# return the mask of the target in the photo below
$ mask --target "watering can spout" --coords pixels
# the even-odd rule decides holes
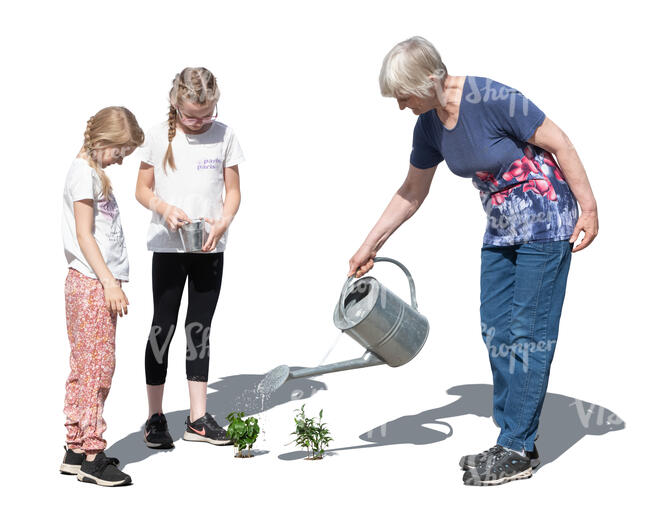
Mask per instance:
[[[273,369],[267,373],[258,385],[257,390],[264,394],[269,394],[280,388],[289,379],[303,378],[352,369],[374,366],[387,363],[366,349],[365,354],[358,358],[320,366],[316,367],[300,369],[293,371],[286,365],[281,365]]]
[[[306,368],[293,371],[290,371],[289,376],[290,379],[308,377],[346,370],[368,367],[386,363],[368,350],[366,350],[365,354],[358,358],[352,359],[311,368]]]

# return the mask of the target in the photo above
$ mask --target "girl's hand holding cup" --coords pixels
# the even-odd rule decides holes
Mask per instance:
[[[205,218],[205,221],[211,225],[210,232],[201,250],[204,252],[209,252],[215,249],[217,243],[225,231],[225,228],[221,226],[222,220],[219,225],[215,227],[215,220],[211,218]]]
[[[165,221],[168,227],[172,231],[176,231],[183,223],[192,221],[190,219],[183,210],[170,204],[169,203],[164,213]]]

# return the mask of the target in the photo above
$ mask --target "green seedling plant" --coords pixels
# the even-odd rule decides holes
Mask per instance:
[[[243,418],[245,412],[232,412],[225,417],[229,423],[227,430],[228,437],[231,439],[235,447],[235,456],[240,458],[253,457],[253,454],[250,452],[259,434],[260,430],[257,418],[253,417]],[[243,450],[249,450],[245,454]]]
[[[320,410],[318,420],[306,417],[304,410],[305,404],[299,409],[294,410],[299,413],[294,419],[296,426],[296,430],[290,434],[297,436],[293,441],[299,446],[307,450],[307,455],[306,459],[316,460],[317,459],[322,459],[325,449],[332,440],[329,429],[326,428],[326,424],[322,422],[323,409]]]

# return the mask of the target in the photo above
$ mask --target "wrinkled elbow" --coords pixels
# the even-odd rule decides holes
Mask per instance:
[[[411,192],[406,191],[401,196],[408,202],[407,213],[407,219],[414,215],[421,205],[423,201],[427,194],[418,194]]]
[[[410,204],[408,211],[407,219],[411,217],[416,213],[420,206],[421,206],[422,202],[417,200],[409,200]]]

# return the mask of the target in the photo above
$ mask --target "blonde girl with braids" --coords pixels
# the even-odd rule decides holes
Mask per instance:
[[[78,480],[105,486],[128,485],[132,479],[116,467],[118,461],[105,455],[106,442],[102,437],[106,424],[102,416],[104,402],[109,391],[115,366],[115,333],[117,317],[127,313],[128,300],[120,285],[129,278],[129,266],[118,206],[105,168],[121,161],[143,143],[144,135],[133,114],[125,107],[106,107],[88,120],[83,145],[68,172],[64,187],[62,228],[64,249],[69,268],[65,284],[65,303],[67,330],[71,348],[70,359],[71,370],[66,382],[64,411],[67,433],[64,460],[60,467],[62,473],[76,475]]]
[[[181,299],[186,282],[188,287],[188,307],[185,320],[186,354],[186,377],[188,381],[190,410],[183,439],[190,441],[201,441],[219,445],[231,444],[224,430],[206,410],[206,403],[211,323],[220,293],[227,231],[240,205],[239,164],[244,158],[236,136],[230,127],[217,120],[217,104],[220,94],[215,76],[204,67],[187,67],[175,76],[169,95],[168,119],[147,131],[136,191],[136,200],[153,212],[148,234],[148,249],[152,251],[152,284],[154,308],[152,323],[145,351],[145,369],[149,408],[148,418],[144,428],[144,440],[147,446],[158,449],[174,447],[162,408],[163,391],[167,373],[168,349],[175,331]],[[178,229],[182,224],[196,218],[206,218],[208,235],[200,252],[184,252]]]

